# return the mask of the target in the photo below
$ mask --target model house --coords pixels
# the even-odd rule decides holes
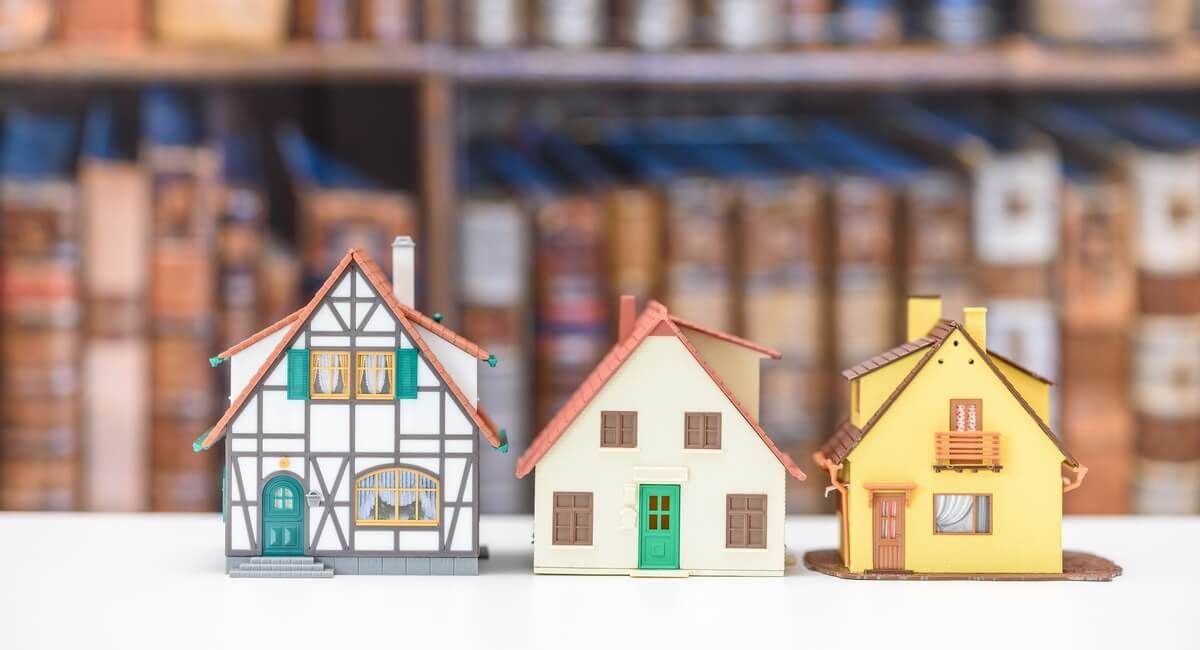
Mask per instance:
[[[1063,572],[1062,526],[1063,494],[1078,487],[1086,472],[1049,427],[1049,381],[989,350],[985,308],[966,308],[961,322],[941,319],[941,300],[927,297],[908,300],[907,342],[844,372],[850,391],[850,416],[815,456],[840,496],[841,556],[849,572],[910,572],[932,574],[1043,574]]]
[[[618,341],[519,459],[516,476],[524,477],[535,469],[534,570],[538,573],[618,574],[648,576],[718,575],[783,575],[785,561],[784,546],[785,483],[789,475],[803,481],[804,473],[773,443],[758,422],[760,360],[780,357],[774,350],[672,316],[664,306],[653,301],[637,317],[632,296],[620,299]]]
[[[415,252],[411,238],[400,237],[393,244],[394,279],[390,284],[377,264],[358,250],[350,249],[305,307],[213,358],[214,366],[227,361],[231,402],[221,419],[193,445],[198,452],[223,442],[226,567],[231,575],[286,575],[344,573],[405,574],[473,574],[477,572],[480,438],[488,446],[507,450],[504,435],[477,404],[479,362],[496,363],[488,353],[413,308]]]

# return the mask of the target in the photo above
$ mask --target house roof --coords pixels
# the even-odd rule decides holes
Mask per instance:
[[[778,353],[731,335],[684,322],[671,316],[664,305],[651,300],[635,322],[629,335],[615,344],[545,427],[517,462],[516,477],[522,478],[530,473],[542,458],[562,436],[573,422],[646,338],[653,334],[671,335],[678,338],[790,474],[800,480],[805,480],[805,475],[790,457],[779,449],[758,422],[750,414],[703,356],[681,331],[681,327],[702,332],[723,340],[777,357]]]
[[[860,430],[847,422],[834,432],[819,451],[834,464],[841,463],[860,442],[866,437],[939,349],[952,332],[959,331],[1018,402],[1059,450],[1068,464],[1077,468],[1078,462],[1044,421],[996,365],[989,355],[958,322],[947,320],[940,320],[926,337],[934,339],[921,359],[909,372]]]
[[[986,354],[995,359],[998,359],[1035,379],[1047,384],[1053,385],[1054,381],[1040,374],[1017,362],[1011,358],[989,349]]]
[[[726,342],[746,348],[774,359],[780,359],[782,354],[771,348],[727,333],[722,331],[700,325],[670,314],[669,319],[678,326],[682,328],[698,332]]]
[[[390,284],[374,260],[358,249],[350,249],[310,300],[302,309],[247,339],[250,343],[243,342],[230,348],[231,354],[258,341],[290,323],[289,329],[214,426],[208,432],[198,444],[200,450],[209,448],[223,437],[225,431],[275,362],[293,342],[307,320],[333,288],[337,281],[351,264],[356,264],[372,287],[392,312],[430,367],[442,380],[469,418],[493,447],[502,447],[505,442],[493,423],[476,407],[472,407],[465,395],[431,350],[409,318],[408,313],[420,313],[401,305],[394,295]],[[477,358],[488,359],[485,350],[429,319],[439,329],[426,328]]]

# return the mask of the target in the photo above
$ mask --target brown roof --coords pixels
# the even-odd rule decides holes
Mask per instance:
[[[852,380],[890,363],[911,353],[933,344],[936,340],[930,336],[926,336],[895,347],[841,372],[842,377],[848,380]]]
[[[782,355],[777,351],[768,347],[721,331],[700,325],[675,316],[671,315],[670,320],[680,327],[698,332],[738,346],[744,347],[774,359],[780,359]]]
[[[244,405],[273,363],[292,343],[309,317],[333,288],[336,281],[352,263],[356,264],[420,351],[430,367],[445,383],[448,389],[484,437],[494,447],[500,447],[505,443],[492,422],[479,412],[478,408],[472,408],[465,395],[429,348],[406,314],[406,310],[394,296],[390,284],[377,265],[369,256],[357,249],[350,249],[304,308],[296,313],[290,328],[258,370],[201,442],[200,449],[208,449],[223,437],[225,430]],[[471,343],[461,337],[453,335],[464,342]],[[470,344],[481,352],[483,348]],[[449,334],[438,333],[444,338]]]
[[[949,334],[956,330],[960,331],[964,337],[1044,433],[1055,445],[1063,455],[1067,463],[1072,466],[1078,466],[1078,462],[1064,446],[1060,440],[995,364],[989,356],[960,324],[954,321],[942,320],[928,334],[935,340],[924,355],[859,431],[847,422],[833,434],[819,450],[834,464],[841,463],[858,444],[867,436],[882,417],[940,348]]]
[[[545,427],[518,461],[516,476],[522,478],[530,473],[539,461],[562,436],[570,425],[646,338],[657,333],[674,336],[679,339],[790,474],[800,480],[805,480],[805,475],[790,457],[779,449],[761,426],[749,413],[719,376],[682,332],[679,325],[663,305],[655,301],[651,301],[635,322],[629,336],[616,343]],[[689,329],[695,329],[741,345],[742,339],[720,332],[684,325]],[[752,343],[754,349],[767,349]]]
[[[1054,384],[1053,380],[1031,370],[1007,356],[1000,354],[988,348],[987,354],[996,359],[998,359],[1014,367],[1024,373],[1044,383],[1052,385]]]

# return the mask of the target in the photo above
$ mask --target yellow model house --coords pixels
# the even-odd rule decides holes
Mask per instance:
[[[840,494],[841,556],[849,572],[908,572],[930,574],[1031,574],[1062,573],[1062,495],[1078,487],[1086,472],[1049,428],[1049,381],[987,350],[986,308],[966,308],[961,322],[941,319],[941,300],[935,297],[918,297],[908,300],[907,342],[844,372],[850,391],[850,417],[814,456]],[[1064,478],[1064,466],[1074,477]]]

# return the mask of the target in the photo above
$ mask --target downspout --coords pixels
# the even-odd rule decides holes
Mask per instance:
[[[1070,481],[1067,477],[1063,477],[1063,484],[1064,482],[1063,493],[1065,494],[1077,489],[1082,483],[1089,470],[1087,466],[1079,465],[1073,467],[1068,465],[1067,469],[1075,473],[1075,479]]]
[[[813,458],[817,465],[827,470],[830,478],[830,484],[825,491],[826,498],[832,488],[841,494],[842,541],[845,547],[843,560],[848,568],[849,564],[849,552],[850,540],[848,526],[848,498],[847,485],[839,481],[837,474],[842,468],[843,464],[835,464],[820,451],[813,453]]]

